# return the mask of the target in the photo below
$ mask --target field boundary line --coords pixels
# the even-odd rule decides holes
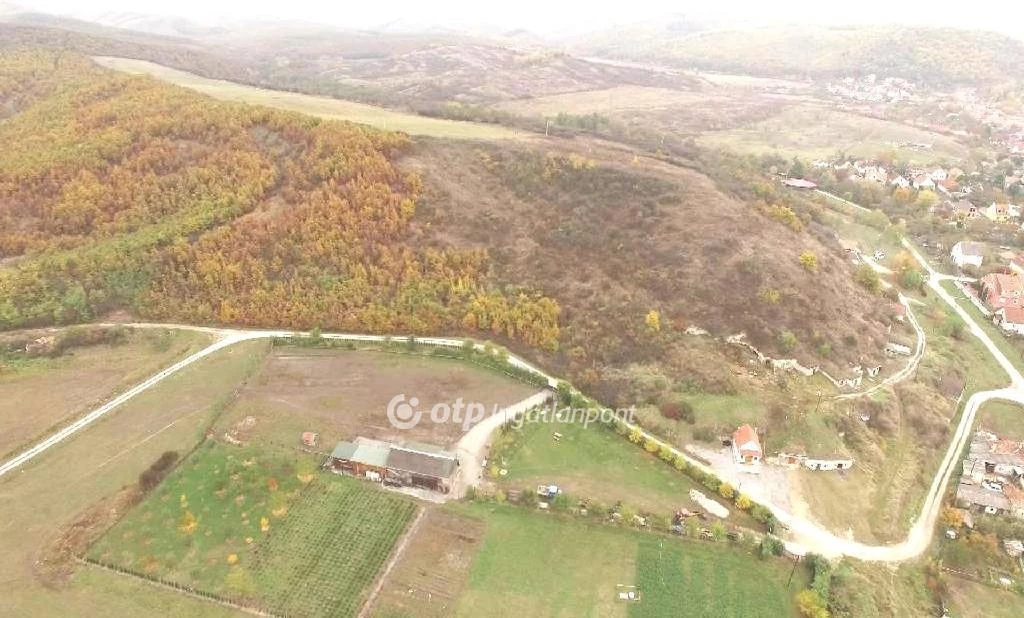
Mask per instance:
[[[426,514],[428,508],[420,507],[416,517],[404,533],[402,537],[395,546],[384,568],[378,575],[373,588],[356,618],[367,618],[369,612],[380,593],[394,567],[401,558],[410,540],[414,536]]]
[[[270,613],[234,602],[218,596],[206,593],[201,594],[186,587],[111,566],[98,561],[91,560],[77,555],[75,560],[80,563],[101,569],[110,573],[138,580],[155,587],[171,591],[178,594],[182,594],[198,600],[211,602],[235,609],[253,615],[274,618],[284,618],[278,615]]]

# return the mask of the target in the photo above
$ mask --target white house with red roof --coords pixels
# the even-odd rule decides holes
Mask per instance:
[[[1007,306],[998,310],[994,314],[994,320],[1005,333],[1009,334],[1024,335],[1024,306],[1017,305]]]
[[[762,448],[756,430],[747,423],[737,429],[732,435],[732,448],[734,459],[738,464],[754,467],[760,466],[764,458]]]

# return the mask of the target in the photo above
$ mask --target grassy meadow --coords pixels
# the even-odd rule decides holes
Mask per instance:
[[[902,159],[909,159],[923,163],[941,159],[959,159],[967,156],[967,148],[952,138],[904,124],[836,110],[814,104],[807,104],[789,107],[773,117],[738,128],[704,133],[697,141],[703,145],[754,153],[775,152],[787,157],[797,156],[809,159],[830,157],[840,152],[858,156],[873,156],[885,151],[893,151]],[[933,145],[931,150],[915,150],[904,147],[895,147],[892,142],[928,143]]]
[[[226,81],[210,79],[143,60],[112,57],[95,57],[95,61],[105,67],[129,73],[144,74],[181,86],[189,88],[218,99],[266,106],[336,120],[344,120],[381,129],[404,132],[413,135],[460,139],[506,139],[518,137],[516,131],[495,125],[432,118],[334,98],[271,90]]]
[[[631,616],[646,617],[713,616],[717,618],[757,616],[784,617],[794,615],[791,599],[806,582],[799,575],[788,590],[785,584],[791,565],[781,560],[763,562],[740,547],[643,534],[625,529],[589,524],[508,506],[458,505],[450,507],[485,521],[486,531],[481,548],[471,564],[468,584],[456,607],[455,616],[546,616],[570,618]],[[638,604],[618,600],[619,586],[640,586],[642,599]]]
[[[88,345],[70,347],[56,356],[27,356],[22,353],[0,352],[0,435],[0,460],[22,449],[57,426],[70,422],[79,415],[150,376],[165,367],[210,343],[208,336],[190,331],[134,330],[126,329],[119,340]]]

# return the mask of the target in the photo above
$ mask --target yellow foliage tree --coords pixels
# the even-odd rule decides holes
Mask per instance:
[[[185,534],[192,534],[198,526],[198,521],[194,514],[187,509],[182,516],[179,527],[180,531]]]
[[[652,309],[647,314],[644,321],[647,328],[655,332],[660,331],[661,326],[660,315],[658,311]]]
[[[811,250],[805,250],[800,254],[799,260],[802,266],[807,270],[811,272],[817,271],[818,267],[818,258]]]

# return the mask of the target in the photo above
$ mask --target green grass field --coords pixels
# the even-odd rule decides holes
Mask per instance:
[[[807,582],[802,568],[786,590],[786,564],[779,561],[761,562],[749,555],[736,551],[714,551],[709,545],[681,544],[672,539],[644,538],[639,542],[636,581],[642,595],[641,602],[631,605],[629,613],[630,618],[648,618],[678,616],[715,618],[729,616],[779,618],[793,614],[789,591],[795,595]]]
[[[960,159],[968,154],[967,148],[953,139],[942,135],[907,125],[835,110],[815,104],[791,106],[775,116],[740,128],[704,133],[697,141],[703,145],[754,153],[775,152],[787,157],[822,158],[833,156],[838,152],[859,156],[873,156],[885,151],[893,151],[901,158],[923,163],[940,159]],[[889,142],[933,143],[932,150],[920,151],[893,147]]]
[[[795,576],[791,589],[785,588],[790,564],[779,560],[762,562],[740,548],[634,532],[627,529],[589,524],[508,506],[488,506],[477,504],[461,504],[448,507],[484,520],[487,528],[482,546],[472,564],[467,588],[455,610],[455,616],[545,616],[569,618],[631,616],[648,617],[711,616],[718,618],[756,616],[784,617],[793,615],[791,599],[806,582]],[[619,585],[640,585],[643,601],[634,604],[617,600]]]
[[[504,459],[508,474],[498,478],[502,487],[532,490],[539,484],[557,484],[574,500],[586,498],[609,506],[621,501],[625,505],[640,512],[656,514],[668,518],[680,507],[698,509],[688,496],[689,489],[696,488],[709,492],[683,473],[619,435],[601,426],[563,423],[553,424],[535,423],[524,425],[523,429],[506,436],[506,445],[497,457]],[[727,504],[731,513],[725,523],[759,530],[763,528],[745,513]],[[563,435],[557,443],[553,438],[554,431]]]
[[[91,559],[165,581],[169,581],[282,614],[308,616],[354,616],[359,611],[369,587],[416,507],[409,499],[377,490],[357,480],[316,473],[315,460],[269,449],[237,448],[208,442],[175,470],[154,492],[108,532],[88,552]]]
[[[345,120],[382,129],[404,132],[413,135],[461,139],[507,139],[519,136],[517,132],[497,125],[437,119],[339,99],[266,89],[226,81],[210,79],[147,61],[114,57],[95,57],[95,61],[104,67],[135,74],[145,74],[181,86],[189,88],[218,99],[266,106],[336,120]]]

